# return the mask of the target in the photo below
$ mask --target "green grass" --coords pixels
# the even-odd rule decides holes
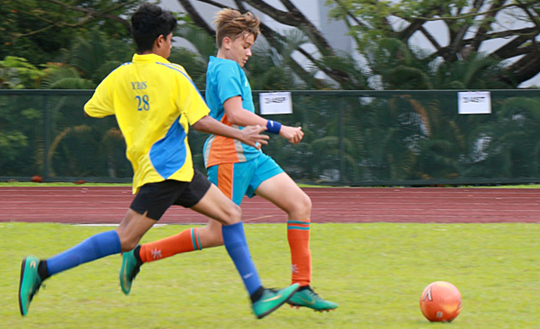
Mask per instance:
[[[131,295],[123,296],[117,278],[121,256],[111,256],[57,275],[48,280],[35,299],[26,318],[20,318],[16,299],[21,259],[27,254],[49,257],[79,242],[90,235],[110,229],[105,227],[86,227],[57,224],[0,223],[0,248],[4,253],[0,263],[0,328],[7,328],[236,328],[450,328],[534,328],[540,323],[539,246],[540,224],[401,224],[381,223],[359,224],[312,224],[313,285],[322,296],[339,303],[340,307],[335,312],[320,314],[304,309],[283,308],[263,320],[258,320],[252,315],[244,288],[224,248],[216,248],[180,255],[144,266],[133,286]],[[289,257],[285,226],[278,224],[246,224],[246,232],[253,256],[264,284],[270,287],[283,287],[289,284]],[[459,288],[463,297],[463,311],[452,324],[432,324],[423,318],[418,305],[421,292],[426,285],[437,280],[450,281]],[[142,241],[152,241],[182,231],[186,226],[171,225],[153,228]]]

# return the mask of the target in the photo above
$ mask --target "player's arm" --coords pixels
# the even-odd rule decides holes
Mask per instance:
[[[192,127],[196,130],[239,140],[246,144],[257,148],[258,150],[263,144],[267,146],[269,137],[266,135],[261,135],[260,133],[266,130],[266,127],[258,125],[248,126],[241,130],[232,128],[232,127],[225,125],[211,117],[207,115],[195,122]]]
[[[93,94],[91,98],[84,106],[84,112],[86,117],[101,118],[110,115],[114,115],[114,110],[112,92],[111,84],[114,83],[115,74],[112,72],[98,85]]]
[[[267,132],[278,134],[293,144],[299,143],[302,139],[304,134],[301,127],[292,127],[284,125],[274,121],[265,119],[252,112],[243,109],[241,96],[235,96],[228,99],[224,103],[224,108],[228,121],[232,124],[240,126],[257,125],[267,127]]]

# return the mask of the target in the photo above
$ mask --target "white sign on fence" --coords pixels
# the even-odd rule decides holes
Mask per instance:
[[[290,92],[276,92],[274,93],[260,93],[260,112],[262,115],[275,114],[292,114],[292,98]]]
[[[491,114],[491,101],[490,92],[458,92],[458,114]]]

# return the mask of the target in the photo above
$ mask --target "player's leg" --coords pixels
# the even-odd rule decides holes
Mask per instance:
[[[142,186],[133,201],[130,207],[133,214],[144,214],[147,221],[143,222],[150,225],[158,221],[169,207],[177,202],[189,190],[190,182],[183,182],[172,180],[166,180],[158,183],[150,183]],[[137,235],[138,230],[134,230],[135,224],[143,221],[134,221],[124,220],[117,230],[121,236],[122,245],[127,247],[122,249],[123,253],[122,264],[119,275],[120,286],[122,290],[126,295],[130,293],[133,280],[139,272],[142,263],[139,255],[137,243],[141,240],[142,235]]]
[[[19,293],[19,303],[20,311],[23,316],[27,314],[31,302],[34,296],[39,289],[43,281],[51,276],[70,269],[82,264],[92,261],[133,248],[148,229],[153,225],[155,221],[149,219],[142,215],[129,210],[119,227],[115,230],[105,232],[97,234],[85,240],[79,244],[57,255],[45,260],[39,260],[38,258],[30,256],[23,259],[21,270]]]
[[[130,293],[133,281],[139,273],[141,266],[145,263],[159,260],[170,257],[179,253],[191,252],[214,246],[223,245],[222,230],[221,224],[214,219],[210,219],[208,225],[202,228],[191,228],[184,230],[177,234],[163,239],[138,245],[132,250],[124,253],[121,268],[119,274],[120,285],[123,292],[127,295]]]
[[[301,287],[308,286],[311,281],[311,253],[309,245],[310,231],[311,202],[309,198],[286,173],[282,172],[262,182],[255,191],[256,194],[268,200],[286,212],[288,216],[287,225],[287,236],[291,252],[292,282],[299,283]]]
[[[301,288],[289,301],[290,305],[308,307],[318,311],[335,309],[338,305],[323,299],[314,292],[310,286],[311,278],[311,253],[309,245],[310,233],[311,200],[307,194],[300,189],[297,185],[269,156],[265,161],[261,161],[251,186],[254,193],[270,201],[283,210],[288,214],[287,227],[287,236],[291,252],[292,272],[292,282],[300,284]]]
[[[207,248],[223,245],[222,228],[220,222],[211,218],[206,226],[199,228],[189,228],[177,234],[157,241],[146,243],[136,247],[133,251],[133,256],[126,254],[125,257],[134,257],[140,259],[141,263],[151,262],[162,259],[167,258],[180,253],[190,252]],[[223,194],[229,198],[239,206],[245,194],[254,171],[255,165],[254,161],[249,161],[246,163],[236,163],[224,164],[213,166],[208,169],[208,180],[217,186]]]
[[[260,319],[274,311],[286,302],[295,293],[298,288],[298,284],[294,284],[286,288],[276,291],[263,288],[248,248],[241,218],[241,212],[240,207],[236,205],[223,194],[215,185],[211,185],[209,190],[203,199],[191,208],[194,210],[218,221],[222,224],[222,233],[224,244],[229,255],[233,261],[243,281],[252,302],[252,308],[256,316]]]
[[[276,292],[263,288],[251,258],[245,237],[241,220],[241,212],[240,207],[236,205],[223,194],[216,186],[212,184],[202,175],[197,170],[192,182],[186,184],[186,189],[179,195],[174,203],[192,209],[213,219],[208,225],[214,229],[220,228],[224,244],[240,275],[253,302],[253,310],[259,319],[269,314],[287,301],[298,288],[298,285],[292,285]],[[123,292],[127,294],[131,286],[131,282],[137,273],[142,262],[131,252],[124,254],[122,267],[120,273],[120,278]],[[123,276],[129,278],[129,289],[125,289],[122,280]],[[137,264],[135,268],[131,268],[123,264]],[[222,227],[215,224],[221,223]]]
[[[223,245],[222,230],[222,225],[216,220],[210,219],[205,227],[197,227],[186,229],[175,235],[159,240],[142,244],[138,246],[128,253],[133,253],[133,257],[140,259],[141,265],[148,262],[151,262],[167,258],[177,254],[201,250],[205,248],[209,248]]]
[[[177,234],[163,239],[151,242],[145,243],[136,247],[131,251],[123,254],[123,260],[119,275],[121,284],[122,291],[126,294],[130,293],[132,282],[140,270],[140,267],[145,263],[159,260],[173,256],[180,253],[190,252],[216,246],[223,245],[222,230],[222,225],[217,220],[209,219],[209,223],[204,228],[191,228],[184,230]],[[200,197],[192,201],[193,204],[184,204],[183,195],[179,194],[177,204],[182,206],[191,207],[203,197],[204,193],[195,188],[195,195],[200,194]],[[193,180],[201,180],[201,175],[197,170]],[[208,182],[205,178],[200,184],[208,188]]]
[[[122,242],[122,251],[124,255],[133,251],[134,247],[136,247],[144,234],[149,229],[160,219],[161,215],[157,218],[148,218],[149,211],[144,211],[143,215],[134,210],[130,209],[126,218],[122,222],[117,229],[119,235]],[[120,284],[121,288],[125,294],[129,294],[133,280],[139,271],[140,266],[136,260],[129,261],[123,256],[121,276],[119,276]],[[132,204],[132,208],[136,204],[137,196]],[[127,275],[128,271],[131,275]]]

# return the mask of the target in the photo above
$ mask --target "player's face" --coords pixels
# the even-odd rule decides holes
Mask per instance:
[[[248,60],[252,55],[251,49],[254,43],[255,39],[254,34],[244,34],[241,35],[233,41],[229,43],[230,48],[228,54],[228,59],[236,61],[241,67],[244,67]]]

